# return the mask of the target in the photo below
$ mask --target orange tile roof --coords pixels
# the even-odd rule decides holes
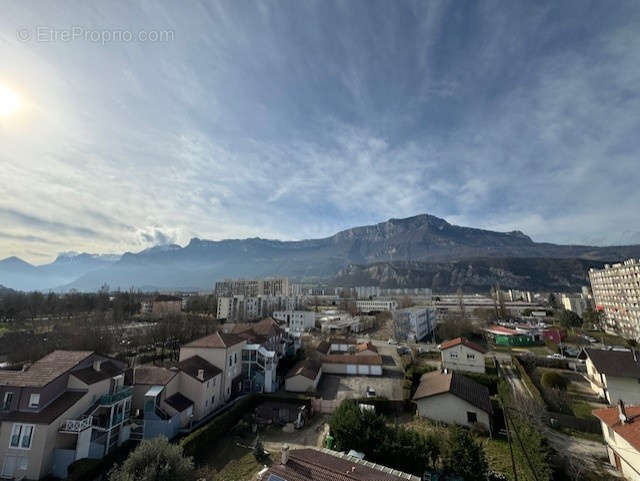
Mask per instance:
[[[488,351],[481,346],[468,340],[468,339],[463,337],[459,337],[454,339],[446,341],[440,344],[439,349],[442,351],[461,344],[471,349],[481,353],[485,353]]]
[[[605,408],[593,410],[592,414],[598,418],[635,448],[636,450],[640,451],[640,406],[625,406],[626,415],[631,422],[624,423],[620,420],[619,415],[618,407]]]

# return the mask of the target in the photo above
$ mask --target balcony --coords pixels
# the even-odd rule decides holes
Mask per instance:
[[[69,419],[62,423],[59,429],[60,432],[69,433],[78,433],[83,431],[91,427],[93,423],[93,416],[89,416],[81,419],[75,420]]]
[[[103,395],[100,399],[99,403],[104,406],[108,406],[116,403],[126,398],[131,396],[133,393],[133,386],[124,386],[116,391],[112,393]]]

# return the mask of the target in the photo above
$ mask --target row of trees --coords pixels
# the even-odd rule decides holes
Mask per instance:
[[[81,314],[110,312],[113,320],[118,321],[129,319],[133,315],[139,312],[141,300],[143,293],[132,291],[110,293],[108,287],[104,286],[100,291],[93,293],[72,292],[63,294],[53,292],[45,293],[37,291],[28,292],[12,291],[6,291],[0,298],[0,321],[33,321],[42,317],[59,318],[69,318]]]
[[[337,450],[346,451],[353,449],[364,453],[368,460],[419,476],[427,471],[439,469],[451,474],[459,476],[466,481],[483,481],[487,479],[488,465],[481,445],[475,441],[468,431],[456,426],[449,428],[445,436],[435,432],[426,434],[395,425],[388,425],[385,417],[368,410],[361,410],[356,401],[348,400],[342,403],[332,415],[329,421],[331,433],[334,438]]]

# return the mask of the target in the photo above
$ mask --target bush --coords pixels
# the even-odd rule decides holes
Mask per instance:
[[[120,462],[126,459],[128,454],[135,446],[135,442],[131,441],[127,441],[113,451],[102,459],[94,459],[84,458],[73,462],[68,468],[68,473],[67,480],[72,481],[90,481],[103,478],[113,464]]]
[[[445,445],[442,463],[445,470],[459,476],[466,481],[483,481],[487,480],[488,464],[482,446],[473,439],[469,432],[458,426],[453,426],[449,430]]]
[[[160,437],[144,441],[133,451],[122,465],[114,468],[109,475],[109,481],[186,481],[194,478],[194,466],[192,458],[183,456],[183,448],[175,444],[170,444],[166,437]]]
[[[568,383],[567,379],[560,374],[554,371],[547,371],[542,374],[541,381],[541,385],[547,388],[554,389],[558,389],[564,391],[567,389]]]

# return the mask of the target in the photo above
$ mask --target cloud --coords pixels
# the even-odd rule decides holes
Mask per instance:
[[[30,107],[13,121],[0,120],[0,222],[0,256],[31,255],[26,249],[53,257],[60,250],[124,252],[167,243],[185,244],[192,237],[219,239],[252,236],[298,239],[326,236],[347,227],[426,212],[466,225],[504,230],[520,229],[540,241],[601,244],[631,242],[640,230],[636,132],[640,130],[640,38],[637,34],[640,6],[543,2],[297,2],[261,3],[260,8],[233,1],[196,4],[188,11],[170,2],[91,6],[81,5],[71,11],[44,5],[36,11],[17,1],[7,3],[0,19],[0,56],[5,60],[0,82],[19,89]],[[17,42],[15,29],[24,25],[62,28],[77,25],[138,30],[165,29],[175,33],[171,42]]]

